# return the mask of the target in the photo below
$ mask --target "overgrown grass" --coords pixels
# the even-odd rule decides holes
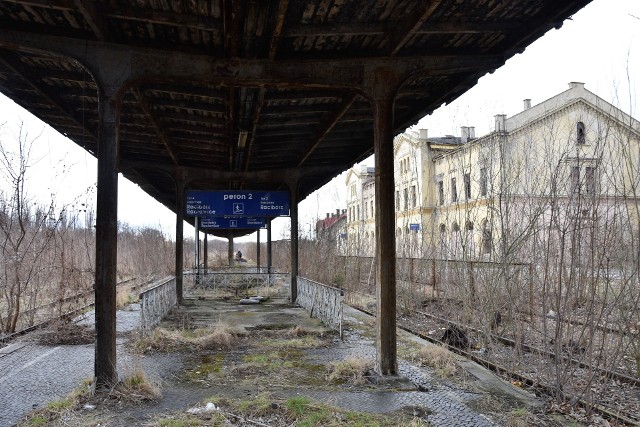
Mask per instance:
[[[362,385],[366,383],[366,377],[372,370],[374,365],[373,360],[360,358],[350,358],[342,361],[331,363],[328,367],[328,371],[327,378],[330,383],[347,383],[355,385]]]
[[[141,367],[136,367],[120,381],[116,385],[109,393],[109,397],[125,403],[139,403],[143,401],[151,401],[159,399],[162,395],[158,386],[149,380]]]
[[[446,349],[436,345],[427,345],[420,348],[414,353],[407,356],[412,360],[418,363],[422,366],[427,366],[433,368],[435,373],[442,378],[451,378],[459,369],[455,355]]]
[[[268,393],[261,393],[253,397],[237,401],[229,401],[225,399],[213,399],[225,410],[232,412],[248,419],[255,418],[261,419],[266,418],[272,420],[266,425],[287,425],[299,427],[389,427],[393,426],[406,427],[425,427],[430,425],[423,420],[413,417],[382,415],[342,410],[331,406],[314,401],[306,396],[294,396],[282,401],[274,398]]]
[[[507,418],[507,423],[508,427],[525,427],[529,424],[527,418],[529,414],[528,410],[525,408],[520,408],[510,411]]]
[[[204,328],[192,330],[172,330],[161,328],[156,328],[149,336],[142,336],[133,342],[133,346],[135,350],[142,353],[154,352],[165,352],[186,351],[191,349],[206,350],[224,350],[229,348],[236,343],[237,338],[228,325],[219,323],[209,328]]]
[[[52,401],[46,404],[44,408],[38,409],[28,414],[18,425],[20,427],[34,427],[54,425],[58,423],[60,419],[64,418],[70,413],[77,409],[80,404],[91,396],[92,392],[92,379],[86,379],[70,393],[64,398]]]

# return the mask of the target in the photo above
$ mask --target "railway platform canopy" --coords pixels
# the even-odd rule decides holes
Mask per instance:
[[[115,376],[115,308],[117,208],[117,177],[118,171],[176,213],[176,277],[182,277],[182,230],[185,190],[288,190],[291,194],[292,242],[297,238],[297,202],[358,161],[376,152],[377,250],[379,261],[394,259],[393,136],[472,87],[482,75],[491,72],[587,4],[590,0],[533,0],[508,2],[485,0],[137,0],[0,0],[0,91],[98,158],[96,294],[96,377],[106,383]],[[378,357],[376,370],[383,375],[396,373],[395,338],[395,265],[378,261]],[[292,285],[296,275],[296,244],[292,244]],[[236,230],[231,235],[247,234],[249,230]]]

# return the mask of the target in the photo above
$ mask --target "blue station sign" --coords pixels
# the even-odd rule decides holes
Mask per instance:
[[[289,191],[235,191],[230,190],[226,191],[185,191],[186,201],[186,216],[211,217],[221,217],[229,215],[240,216],[267,217],[289,216]]]
[[[225,217],[203,217],[199,219],[199,227],[202,229],[258,229],[266,227],[266,222],[264,217],[237,217],[227,216]]]

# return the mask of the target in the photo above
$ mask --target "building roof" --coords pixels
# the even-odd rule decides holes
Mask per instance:
[[[248,2],[221,0],[204,1],[52,0],[0,0],[0,91],[95,156],[99,129],[98,100],[112,90],[121,96],[119,122],[119,169],[124,175],[170,209],[176,210],[176,179],[183,176],[189,189],[209,190],[224,189],[274,190],[293,185],[303,198],[373,152],[373,109],[370,101],[375,80],[390,75],[403,77],[394,104],[394,134],[401,132],[444,103],[451,102],[504,62],[587,4],[590,0],[536,0],[513,2],[443,0],[430,2],[416,0],[364,1],[269,0]],[[105,83],[99,94],[97,82]]]
[[[346,220],[347,216],[346,212],[339,215],[332,215],[323,219],[318,220],[316,223],[316,230],[327,230],[335,226],[342,220]]]

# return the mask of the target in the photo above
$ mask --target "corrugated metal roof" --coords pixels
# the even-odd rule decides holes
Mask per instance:
[[[94,80],[96,63],[113,69],[113,74],[134,70],[123,88],[120,110],[120,171],[154,197],[175,211],[175,175],[182,170],[191,189],[274,189],[298,179],[301,199],[373,151],[373,108],[360,82],[369,81],[373,69],[412,70],[399,88],[394,106],[394,131],[398,133],[444,103],[453,100],[475,84],[479,77],[502,65],[504,61],[587,4],[590,0],[533,0],[508,2],[487,0],[233,0],[0,0],[0,90],[85,149],[96,153],[98,125],[98,85]]]

